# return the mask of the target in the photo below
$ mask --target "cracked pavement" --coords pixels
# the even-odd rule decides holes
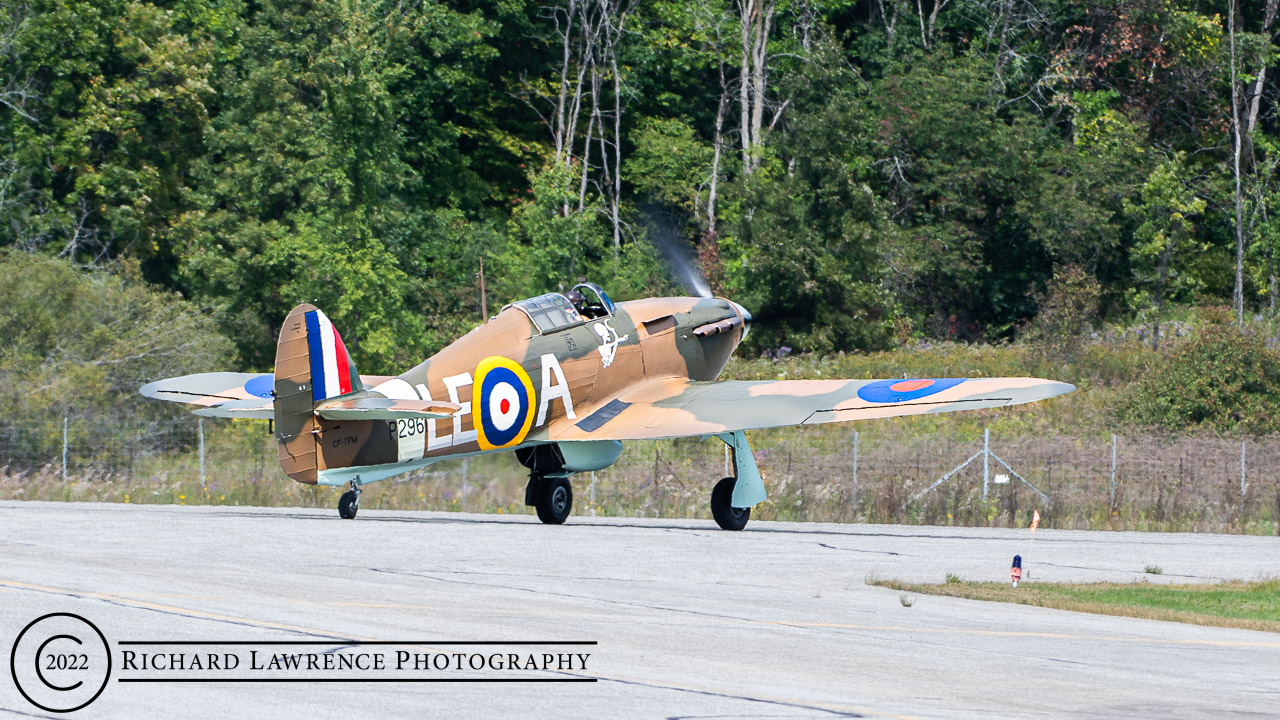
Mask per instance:
[[[1272,537],[1039,530],[1032,545],[1026,530],[752,522],[742,534],[717,531],[712,521],[573,517],[563,527],[543,526],[532,516],[362,510],[356,521],[342,521],[330,510],[0,502],[0,633],[6,653],[25,624],[47,612],[72,612],[92,620],[110,640],[309,640],[328,653],[352,648],[350,641],[594,640],[586,672],[532,671],[542,678],[597,679],[594,683],[283,683],[119,684],[114,679],[95,703],[70,717],[327,717],[426,715],[456,717],[693,718],[1277,717],[1280,713],[1280,635],[923,596],[905,608],[898,592],[864,584],[869,576],[940,582],[948,572],[972,580],[1007,580],[1011,557],[1022,553],[1029,580],[1191,582],[1280,576],[1280,539]],[[7,672],[0,681],[0,715],[54,717],[26,703]],[[1146,565],[1160,565],[1163,575],[1144,575]]]

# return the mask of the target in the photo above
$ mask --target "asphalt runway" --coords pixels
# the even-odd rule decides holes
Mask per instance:
[[[518,682],[456,682],[513,672],[443,673],[451,682],[118,682],[167,674],[117,668],[98,699],[72,715],[52,715],[24,701],[8,671],[0,675],[0,712],[22,717],[426,717],[709,718],[909,717],[914,718],[1274,718],[1280,716],[1280,634],[1213,628],[927,596],[905,608],[898,592],[864,584],[869,576],[941,582],[947,572],[969,579],[1007,580],[1012,555],[1023,554],[1032,580],[1202,581],[1280,576],[1280,538],[1040,530],[1030,548],[1027,530],[752,522],[742,534],[718,531],[710,520],[655,520],[573,517],[562,527],[542,526],[534,517],[362,510],[357,521],[339,521],[334,510],[271,509],[2,502],[0,506],[0,638],[7,657],[22,627],[48,612],[75,613],[95,623],[118,656],[121,641],[311,641],[314,652],[353,652],[369,639],[407,643],[387,648],[451,652],[442,641],[597,641],[572,651],[589,654],[585,669],[520,670]],[[1146,565],[1160,565],[1163,575],[1144,575]]]

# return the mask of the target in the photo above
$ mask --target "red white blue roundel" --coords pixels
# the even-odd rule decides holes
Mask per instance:
[[[522,442],[531,427],[534,415],[533,410],[535,396],[531,381],[522,367],[506,357],[492,356],[481,361],[476,369],[472,406],[477,420],[476,427],[479,446],[484,450],[498,449],[515,446]]]
[[[942,379],[920,379],[880,380],[869,383],[858,389],[857,394],[859,398],[867,402],[878,403],[900,403],[926,397],[943,391],[964,382],[964,378],[946,378]]]
[[[244,385],[244,389],[249,395],[260,398],[269,399],[274,396],[274,374],[259,374],[249,379]]]

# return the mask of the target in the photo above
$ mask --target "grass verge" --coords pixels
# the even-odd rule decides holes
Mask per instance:
[[[1013,588],[1007,583],[989,582],[948,582],[944,584],[911,583],[872,578],[867,583],[910,593],[941,595],[978,600],[1015,603],[1075,611],[1253,630],[1280,632],[1280,579],[1209,584],[1181,585],[1146,583],[1095,583],[1079,584],[1035,583]]]

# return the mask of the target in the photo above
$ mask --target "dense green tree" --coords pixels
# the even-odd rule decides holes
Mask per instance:
[[[124,260],[87,274],[65,261],[47,259],[21,252],[0,252],[0,333],[6,339],[0,355],[0,431],[22,431],[33,442],[7,449],[7,460],[24,463],[23,448],[57,447],[66,418],[77,441],[116,424],[165,426],[181,411],[165,403],[137,403],[137,389],[155,379],[237,365],[233,347],[220,333],[214,319],[169,291],[158,290],[144,281],[136,260]]]
[[[796,104],[790,120],[796,130],[779,143],[778,154],[738,187],[736,202],[741,209],[731,235],[720,242],[731,288],[759,319],[759,331],[752,336],[755,348],[770,349],[783,346],[828,351],[850,348],[873,349],[891,344],[898,309],[884,282],[886,265],[881,256],[882,248],[900,231],[888,220],[885,203],[867,183],[876,149],[871,141],[873,124],[867,94],[853,70],[842,64],[834,47],[817,52],[802,77],[786,89]]]
[[[1274,433],[1280,426],[1280,355],[1261,338],[1244,333],[1229,324],[1229,318],[1223,313],[1203,326],[1196,335],[1183,341],[1171,354],[1163,358],[1132,387],[1121,411],[1121,415],[1135,424],[1160,427],[1171,430],[1242,431],[1258,434]]]
[[[1101,318],[1129,317],[1174,302],[1218,302],[1232,295],[1237,232],[1244,245],[1245,306],[1267,312],[1275,307],[1277,234],[1276,2],[1157,0],[919,3],[824,0],[544,0],[391,2],[387,0],[106,0],[102,2],[36,0],[5,5],[0,38],[0,244],[91,266],[128,258],[147,280],[213,309],[246,366],[268,369],[278,325],[295,302],[316,301],[335,319],[365,371],[394,371],[432,352],[479,320],[479,265],[485,261],[489,307],[591,278],[621,297],[684,291],[661,266],[656,239],[674,256],[693,255],[717,292],[729,293],[759,313],[752,349],[859,350],[924,336],[978,341],[1008,337],[1052,303],[1055,268],[1072,268],[1074,286],[1096,288]],[[1240,222],[1236,222],[1234,144],[1240,128]]]
[[[184,283],[198,296],[213,299],[226,309],[230,334],[238,339],[243,354],[262,368],[270,365],[277,326],[293,303],[315,301],[336,321],[359,364],[368,371],[390,371],[415,361],[443,342],[438,333],[422,332],[423,316],[429,327],[454,328],[461,309],[456,303],[423,305],[424,300],[450,296],[446,285],[466,276],[481,246],[458,255],[462,242],[445,242],[458,218],[451,210],[470,176],[456,148],[459,129],[441,118],[447,113],[433,108],[461,72],[429,67],[421,54],[482,61],[490,53],[475,46],[487,29],[485,21],[428,4],[407,16],[393,6],[313,4],[285,1],[262,4],[239,40],[238,62],[227,65],[217,83],[228,106],[214,119],[209,152],[199,170],[205,185],[200,208],[184,217]],[[415,78],[424,82],[413,91],[393,92]],[[474,238],[485,241],[484,225],[476,225]],[[442,273],[443,259],[462,269]],[[417,134],[415,143],[405,140],[409,127]]]
[[[1059,155],[1062,139],[1042,124],[1011,106],[1004,106],[990,91],[992,64],[987,59],[963,57],[940,61],[932,72],[888,76],[873,90],[883,156],[875,161],[881,175],[879,185],[894,204],[893,215],[902,230],[890,241],[891,287],[930,333],[960,339],[976,339],[1005,332],[1018,320],[1034,313],[1026,293],[1033,284],[1042,284],[1053,268],[1049,250],[1032,231],[1027,215],[1034,215],[1044,198],[1039,192],[1049,170],[1041,160]]]
[[[190,17],[149,3],[109,1],[104,3],[44,2],[8,6],[12,29],[10,54],[3,60],[5,80],[25,98],[20,108],[10,104],[0,118],[8,151],[5,184],[15,191],[0,202],[0,212],[10,233],[5,242],[82,260],[124,253],[146,260],[149,278],[162,282],[170,279],[173,260],[168,228],[188,206],[191,166],[204,152],[202,141],[214,92],[209,82],[214,51],[213,38],[201,22],[218,23],[219,16]]]
[[[1139,223],[1134,234],[1133,260],[1139,283],[1133,290],[1135,307],[1152,308],[1154,318],[1152,338],[1153,348],[1159,344],[1161,314],[1168,299],[1195,292],[1200,286],[1200,278],[1184,269],[1194,267],[1185,261],[1185,256],[1206,250],[1193,236],[1194,218],[1205,210],[1206,202],[1185,186],[1185,157],[1179,154],[1157,166],[1142,186],[1139,200],[1126,204],[1126,212]]]

